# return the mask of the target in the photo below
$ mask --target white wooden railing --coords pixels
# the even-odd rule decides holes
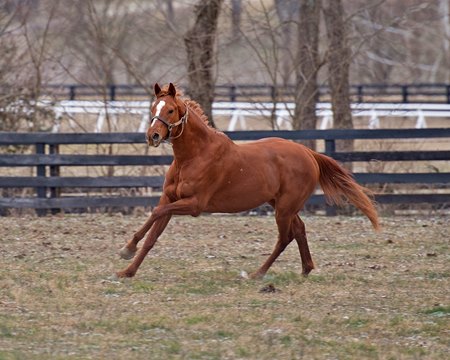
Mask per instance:
[[[107,102],[97,101],[76,101],[67,100],[54,103],[42,101],[37,105],[51,108],[55,113],[55,121],[52,131],[59,132],[62,121],[68,119],[69,123],[73,122],[74,116],[78,114],[92,114],[97,116],[94,132],[102,132],[107,114],[111,118],[113,123],[117,123],[118,115],[129,114],[140,118],[139,124],[135,131],[144,132],[148,123],[150,103],[149,101],[111,101]],[[427,128],[426,119],[434,117],[450,118],[450,104],[416,103],[351,103],[353,117],[364,117],[368,119],[367,128],[380,128],[380,118],[387,117],[411,117],[416,119],[415,128]],[[292,129],[291,119],[295,108],[295,103],[277,103],[274,109],[274,104],[263,102],[256,103],[244,102],[214,102],[213,107],[213,115],[229,117],[227,131],[237,130],[238,125],[244,131],[247,127],[247,119],[251,117],[269,118],[273,115],[279,128]],[[331,103],[318,103],[316,111],[320,122],[320,129],[334,128]]]

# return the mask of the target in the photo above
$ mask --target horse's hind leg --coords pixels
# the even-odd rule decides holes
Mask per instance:
[[[293,235],[297,242],[302,262],[303,275],[308,275],[314,268],[314,263],[311,256],[308,245],[307,240],[305,226],[303,222],[297,214],[292,221],[292,229]]]
[[[282,216],[276,215],[276,220],[278,228],[279,234],[278,240],[276,244],[274,249],[269,257],[266,261],[256,272],[251,275],[251,278],[262,278],[266,273],[270,267],[277,258],[284,250],[290,242],[294,239],[293,234],[291,231],[291,224],[292,216]]]

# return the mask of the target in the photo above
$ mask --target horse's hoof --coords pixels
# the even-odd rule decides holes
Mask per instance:
[[[262,280],[264,277],[266,275],[259,272],[256,272],[249,275],[249,277],[250,279],[255,280]]]
[[[303,268],[302,275],[305,277],[307,277],[312,270],[314,269],[314,265],[310,266],[307,266]]]
[[[136,252],[135,250],[134,252],[130,250],[125,246],[120,249],[119,254],[122,259],[129,260],[133,258],[135,256]]]
[[[126,269],[126,270],[116,272],[116,276],[119,278],[130,278],[134,276],[136,274],[133,272],[131,272]]]

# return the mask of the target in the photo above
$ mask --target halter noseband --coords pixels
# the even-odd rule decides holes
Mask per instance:
[[[186,111],[184,115],[180,118],[180,120],[174,123],[170,123],[166,120],[158,115],[159,116],[154,116],[151,118],[151,122],[155,121],[153,120],[158,120],[162,122],[167,128],[169,133],[167,139],[166,137],[166,141],[168,138],[170,140],[179,138],[182,134],[184,130],[185,123],[187,122],[188,116],[188,109],[186,106]],[[179,126],[179,125],[183,125],[181,131],[178,135],[174,137],[170,134],[172,134],[172,129]]]

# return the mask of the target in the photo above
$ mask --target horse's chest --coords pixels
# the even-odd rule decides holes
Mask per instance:
[[[200,179],[189,176],[190,175],[186,173],[181,172],[175,177],[173,186],[171,190],[172,190],[172,196],[177,199],[186,198],[193,196],[196,192],[195,188],[196,189],[200,183]]]
[[[193,166],[182,166],[178,168],[178,170],[173,177],[170,189],[170,197],[174,199],[180,199],[203,195],[208,196],[208,192],[215,190],[215,182],[217,181],[218,175],[214,169],[214,168],[206,166],[198,166],[203,164],[199,161]]]
[[[175,193],[176,193],[177,198],[181,199],[182,198],[187,198],[193,196],[195,193],[193,184],[188,180],[189,181],[179,181],[176,187]]]

